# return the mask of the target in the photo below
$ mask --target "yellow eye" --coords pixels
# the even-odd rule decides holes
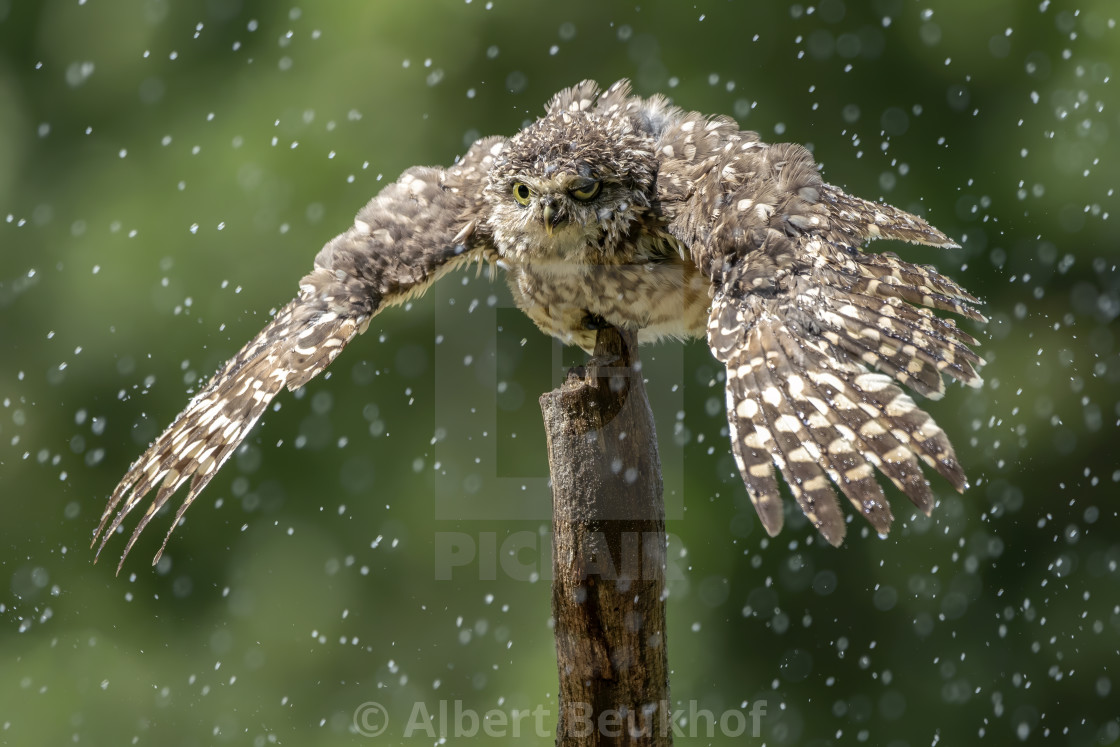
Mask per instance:
[[[524,182],[514,182],[512,189],[512,193],[515,200],[522,205],[528,205],[531,195],[531,190]]]
[[[582,201],[588,201],[592,199],[599,193],[601,184],[599,181],[591,181],[571,189],[570,194],[576,199]]]

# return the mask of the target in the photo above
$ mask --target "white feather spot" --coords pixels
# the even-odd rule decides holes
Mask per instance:
[[[804,490],[811,492],[816,492],[828,489],[828,483],[826,479],[823,475],[817,475],[817,476],[804,483]],[[805,516],[809,517],[810,515],[807,511]],[[811,519],[815,521],[815,513]]]
[[[800,427],[800,423],[793,415],[783,414],[777,420],[774,424],[778,431],[786,433],[796,433]]]
[[[749,472],[753,477],[760,478],[770,477],[772,474],[772,467],[767,463],[759,463],[751,466]],[[754,502],[761,504],[768,502],[769,496],[762,495],[756,498]]]
[[[762,446],[773,441],[773,436],[768,428],[756,424],[754,429],[755,431],[755,435],[758,440],[759,445]]]
[[[899,417],[907,414],[914,410],[916,406],[915,402],[906,394],[899,394],[889,402],[885,408],[885,413],[891,417]]]
[[[860,435],[867,437],[875,437],[880,436],[886,433],[886,429],[877,421],[873,420],[869,420],[860,427]]]
[[[224,415],[219,414],[210,425],[207,432],[209,434],[224,427],[230,422],[229,418]]]
[[[205,442],[202,440],[196,440],[191,443],[185,448],[180,451],[180,459],[186,459],[190,458],[203,447]]]
[[[826,372],[818,374],[814,377],[816,381],[839,391],[843,391],[846,387],[843,381],[833,374]]]
[[[865,373],[857,376],[854,380],[857,387],[867,392],[880,392],[892,384],[891,379],[886,375],[879,373]]]
[[[883,455],[883,459],[892,463],[901,463],[909,461],[911,454],[910,450],[902,446],[898,446],[890,451]]]
[[[740,401],[735,409],[736,414],[742,419],[751,420],[758,414],[758,407],[756,402],[751,399],[745,399]]]
[[[848,470],[844,473],[846,479],[852,482],[854,482],[869,478],[873,475],[873,468],[868,464],[865,463]]]

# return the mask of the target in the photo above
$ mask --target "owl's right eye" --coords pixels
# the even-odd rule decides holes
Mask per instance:
[[[514,182],[512,189],[512,193],[515,200],[522,205],[528,205],[531,195],[531,190],[524,182]]]

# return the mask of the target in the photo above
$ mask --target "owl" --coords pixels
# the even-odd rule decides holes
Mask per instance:
[[[591,352],[599,328],[608,325],[636,332],[639,342],[705,336],[712,353],[726,368],[726,404],[731,450],[763,528],[775,536],[784,522],[778,472],[808,520],[830,544],[840,545],[847,529],[837,490],[878,533],[887,533],[893,516],[875,472],[880,472],[928,516],[936,499],[922,471],[922,462],[962,492],[968,483],[946,435],[902,388],[933,399],[943,396],[946,377],[979,387],[976,340],[941,311],[982,322],[977,299],[934,268],[860,248],[878,237],[950,248],[958,245],[923,219],[888,205],[856,198],[824,181],[810,152],[797,144],[767,144],[729,118],[681,110],[663,96],[634,97],[626,80],[604,89],[587,80],[552,97],[544,115],[513,136],[482,138],[449,168],[411,167],[360,210],[352,226],[324,246],[297,295],[217,373],[128,471],[110,497],[92,541],[99,554],[130,513],[155,491],[125,546],[121,564],[144,528],[180,487],[190,482],[154,563],[180,519],[282,389],[296,390],[325,369],[377,314],[421,293],[444,274],[474,262],[503,270],[516,304],[546,333]]]

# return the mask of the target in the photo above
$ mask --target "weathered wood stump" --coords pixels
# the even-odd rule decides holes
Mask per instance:
[[[562,386],[540,397],[547,438],[553,501],[553,610],[559,679],[557,745],[671,745],[664,597],[666,548],[661,470],[653,418],[642,379],[635,335],[610,328],[599,331],[594,356],[585,366],[572,369]]]

